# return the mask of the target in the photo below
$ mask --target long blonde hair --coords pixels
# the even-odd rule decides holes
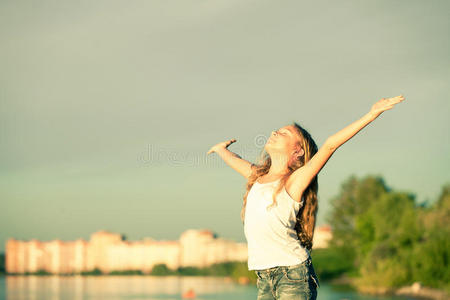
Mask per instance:
[[[318,179],[316,175],[311,181],[307,188],[303,192],[302,196],[304,203],[297,213],[296,220],[295,229],[301,245],[310,251],[312,250],[313,235],[316,222],[316,217],[318,209]],[[273,201],[272,205],[276,204],[276,197],[284,186],[288,178],[294,171],[303,166],[317,153],[318,149],[316,144],[309,133],[305,129],[295,122],[291,123],[296,129],[299,136],[298,144],[304,149],[304,155],[293,161],[288,166],[288,172],[281,178],[279,183],[275,189],[272,197]],[[259,160],[260,164],[252,164],[253,170],[246,184],[246,191],[243,200],[243,205],[241,211],[241,219],[244,224],[245,217],[245,208],[249,191],[258,178],[268,173],[271,165],[271,159],[268,153],[263,149]]]

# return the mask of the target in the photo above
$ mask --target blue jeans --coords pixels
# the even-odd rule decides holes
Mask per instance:
[[[258,289],[257,300],[315,300],[317,297],[317,288],[320,286],[310,257],[300,264],[288,266],[279,266],[261,270],[254,270],[257,276],[257,287]]]

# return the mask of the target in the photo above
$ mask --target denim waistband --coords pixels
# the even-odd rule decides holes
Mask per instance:
[[[300,266],[303,265],[310,266],[308,265],[312,264],[311,257],[308,257],[307,259],[300,263],[295,265],[283,266],[278,266],[265,269],[253,270],[258,274],[270,274],[276,272],[280,270],[287,270],[295,268]]]

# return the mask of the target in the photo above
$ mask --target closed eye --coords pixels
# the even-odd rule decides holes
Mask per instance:
[[[280,131],[282,130],[277,130],[276,133],[277,135],[281,134],[282,135],[286,135],[287,134],[286,130]]]

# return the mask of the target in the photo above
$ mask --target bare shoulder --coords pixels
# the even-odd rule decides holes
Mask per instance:
[[[253,163],[250,162],[250,166],[249,173],[247,177],[248,179],[256,170],[257,166]]]

